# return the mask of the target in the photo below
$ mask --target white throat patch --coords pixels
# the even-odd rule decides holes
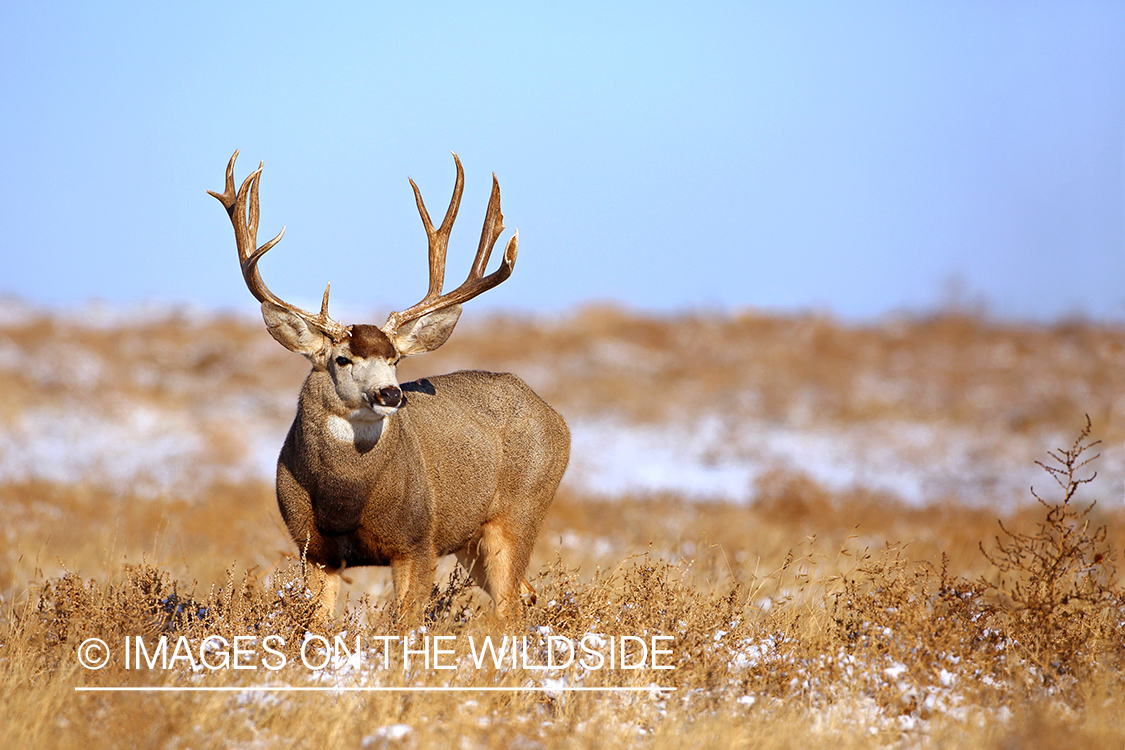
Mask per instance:
[[[371,412],[367,412],[362,419],[353,419],[332,415],[328,416],[327,425],[328,433],[337,440],[347,443],[360,443],[373,444],[377,442],[381,435],[385,418],[372,418]]]

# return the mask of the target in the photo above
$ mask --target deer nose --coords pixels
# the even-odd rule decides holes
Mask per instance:
[[[398,407],[402,402],[402,394],[401,389],[397,386],[387,386],[377,390],[374,395],[374,401],[380,405],[388,407]]]

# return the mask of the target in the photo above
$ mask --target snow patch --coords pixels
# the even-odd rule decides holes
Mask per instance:
[[[891,421],[841,426],[794,427],[779,423],[709,416],[690,422],[653,426],[626,425],[611,419],[571,420],[572,450],[566,481],[580,492],[602,497],[673,494],[694,500],[753,501],[756,480],[768,471],[780,469],[804,474],[832,492],[862,489],[886,494],[916,506],[954,498],[970,504],[1003,506],[1029,500],[1028,487],[1034,485],[1050,490],[1050,480],[1034,462],[1042,459],[1048,446],[1068,442],[1061,436],[1044,445],[1042,436],[1015,435],[1004,431],[978,432],[962,426]],[[1096,480],[1088,489],[1091,497],[1125,498],[1125,446],[1103,445]]]

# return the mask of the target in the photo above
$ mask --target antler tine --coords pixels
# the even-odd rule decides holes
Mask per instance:
[[[470,272],[470,278],[482,276],[487,264],[496,241],[504,229],[503,218],[500,206],[500,193],[498,181],[494,172],[493,174],[493,185],[476,257]]]
[[[454,153],[458,174],[453,201],[440,228],[435,231],[425,210],[419,190],[411,180],[430,244],[430,285],[427,293],[420,302],[400,312],[392,312],[382,330],[390,335],[405,323],[437,310],[465,302],[506,280],[513,270],[518,250],[518,230],[507,244],[501,266],[491,274],[484,276],[484,272],[495,244],[504,229],[498,181],[493,173],[493,186],[477,253],[466,280],[460,287],[446,294],[441,294],[448,237],[460,200],[463,184],[463,173],[460,161]]]
[[[441,293],[444,279],[448,242],[452,227],[457,215],[462,197],[464,181],[463,168],[457,155],[453,152],[457,173],[453,195],[445,216],[439,228],[435,230],[425,205],[419,189],[413,179],[409,180],[416,199],[416,203],[426,231],[428,242],[429,286],[425,299],[437,298]]]
[[[261,277],[257,264],[262,256],[280,242],[285,232],[284,226],[275,238],[255,249],[260,210],[258,192],[263,165],[246,177],[236,194],[234,187],[234,166],[239,153],[237,149],[228,162],[224,193],[208,192],[222,203],[230,216],[234,230],[242,275],[249,290],[260,303],[268,302],[292,312],[313,326],[337,340],[346,335],[348,329],[327,315],[328,293],[326,288],[319,315],[315,315],[282,300],[270,291]]]

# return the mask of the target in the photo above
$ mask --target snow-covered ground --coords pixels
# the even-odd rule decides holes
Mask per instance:
[[[1036,429],[974,428],[963,423],[913,422],[894,417],[837,424],[794,410],[793,422],[753,418],[753,389],[747,385],[745,403],[732,413],[714,409],[691,412],[661,424],[636,424],[616,416],[610,403],[600,416],[570,414],[573,456],[564,482],[577,493],[602,497],[670,494],[695,499],[753,502],[759,477],[776,470],[802,474],[832,493],[865,488],[915,505],[954,499],[974,504],[1000,505],[1029,500],[1032,484],[1051,498],[1052,482],[1034,462],[1047,460],[1047,451],[1068,446],[1075,434],[1048,434]],[[91,482],[144,495],[193,494],[216,480],[272,480],[276,458],[292,417],[296,393],[277,384],[231,387],[234,378],[257,373],[264,365],[200,373],[190,364],[230,352],[204,337],[189,344],[175,343],[160,364],[150,360],[122,372],[105,346],[84,348],[72,337],[43,348],[0,339],[0,369],[51,387],[54,400],[30,407],[26,394],[17,408],[0,410],[0,481],[39,479],[57,482]],[[41,319],[67,330],[113,331],[136,321],[185,321],[206,327],[225,316],[189,307],[88,305],[69,311],[45,311],[18,300],[0,297],[0,326],[28,326]],[[1084,495],[1110,503],[1125,502],[1125,444],[1099,445],[1098,478]],[[531,382],[546,388],[558,372],[541,370],[533,358],[518,369]],[[246,360],[260,364],[276,346],[265,336],[257,335]],[[644,358],[628,348],[614,367],[631,373]],[[621,346],[617,341],[594,341],[601,347]],[[118,386],[122,377],[132,380],[132,389]],[[599,364],[610,368],[614,356]]]
[[[926,425],[895,422],[798,428],[784,424],[707,417],[670,424],[639,426],[608,419],[572,419],[572,458],[565,481],[577,493],[596,496],[676,494],[687,498],[753,502],[756,481],[765,471],[780,470],[801,473],[834,493],[860,487],[917,505],[953,498],[969,503],[1002,505],[1029,499],[1028,486],[1035,485],[1050,497],[1051,479],[1033,462],[1046,459],[1046,450],[1066,446],[1072,438],[1060,435],[1048,445],[1024,435],[976,433],[959,426]],[[289,425],[283,418],[263,419],[260,412],[230,421],[231,403],[205,416],[122,402],[83,409],[53,407],[24,412],[0,425],[0,480],[42,479],[57,482],[88,482],[144,495],[193,494],[215,480],[272,480],[276,456]],[[1119,503],[1125,494],[1125,445],[1101,445],[1097,480],[1086,496]]]
[[[573,457],[567,480],[586,493],[609,496],[625,494],[674,493],[690,498],[753,501],[755,481],[765,472],[778,469],[803,474],[832,492],[863,489],[885,494],[910,504],[927,504],[953,498],[969,504],[1002,505],[1031,499],[1027,489],[1034,485],[1046,499],[1052,497],[1053,481],[1033,462],[1046,459],[1046,450],[1069,446],[1074,436],[1057,436],[1046,446],[1025,435],[975,432],[961,426],[882,422],[841,426],[800,428],[762,421],[728,420],[713,416],[690,423],[653,427],[630,426],[608,420],[572,423]],[[1096,478],[1086,495],[1120,503],[1125,497],[1125,445],[1101,445]]]

